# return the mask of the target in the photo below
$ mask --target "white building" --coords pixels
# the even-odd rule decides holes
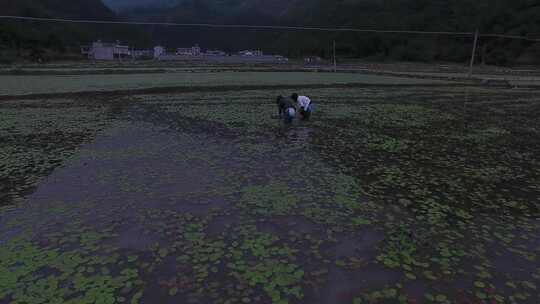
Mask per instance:
[[[176,55],[189,56],[200,56],[201,54],[201,49],[198,45],[188,48],[178,48],[176,54]]]
[[[105,43],[98,41],[93,43],[91,47],[82,47],[81,50],[83,55],[87,55],[89,59],[100,60],[110,60],[126,58],[131,56],[131,52],[129,46],[121,45],[120,46],[119,42],[115,43]]]
[[[154,52],[151,50],[132,50],[132,55],[133,59],[152,59],[154,55]]]
[[[241,56],[255,56],[259,57],[264,55],[262,51],[258,50],[247,50],[239,52],[240,57]]]
[[[205,52],[205,55],[208,56],[227,56],[227,53],[224,52],[219,50],[209,50]]]
[[[166,55],[166,51],[164,47],[162,46],[155,46],[154,49],[154,59],[159,59],[161,56]]]

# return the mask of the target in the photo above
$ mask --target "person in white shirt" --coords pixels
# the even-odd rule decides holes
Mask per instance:
[[[291,95],[291,98],[297,102],[299,110],[300,116],[301,116],[303,120],[309,120],[312,112],[312,103],[309,97],[305,96],[300,96],[296,93],[295,93]]]

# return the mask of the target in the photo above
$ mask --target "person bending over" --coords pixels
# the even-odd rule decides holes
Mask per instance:
[[[291,98],[295,101],[296,101],[299,108],[299,112],[303,120],[309,120],[312,112],[312,103],[310,99],[306,96],[300,96],[296,93],[295,93],[291,95]]]
[[[290,98],[285,97],[281,96],[278,96],[277,99],[278,111],[280,119],[285,119],[283,120],[287,123],[292,123],[296,115],[296,109],[294,105],[294,101]]]

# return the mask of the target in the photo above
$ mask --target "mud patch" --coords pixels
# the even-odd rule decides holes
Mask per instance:
[[[353,271],[346,270],[335,266],[330,267],[327,279],[327,283],[316,293],[311,295],[307,303],[333,304],[338,303],[351,303],[354,298],[366,292],[385,286],[391,286],[400,281],[400,276],[398,272],[385,269],[375,264],[372,264],[357,270]]]
[[[382,232],[372,229],[364,229],[364,230],[351,236],[345,236],[338,238],[338,243],[327,250],[328,254],[336,258],[358,257],[364,259],[369,259],[373,258],[376,252],[378,244],[384,240],[384,235]]]
[[[224,233],[229,229],[240,222],[241,218],[237,215],[231,214],[233,215],[221,215],[217,217],[214,217],[208,226],[206,232],[211,236],[215,236]]]
[[[171,203],[164,204],[160,204],[159,208],[172,210],[183,213],[188,213],[197,216],[201,217],[207,215],[212,211],[216,211],[225,209],[230,206],[225,197],[211,197],[189,200],[191,201],[179,201]]]
[[[163,245],[165,243],[164,239],[160,236],[144,229],[136,224],[130,224],[119,229],[115,232],[119,235],[106,243],[116,248],[132,250],[137,251],[144,251],[148,250],[151,246],[158,245]]]
[[[409,298],[414,299],[419,303],[423,303],[423,300],[425,295],[429,290],[427,286],[429,286],[429,283],[416,280],[418,281],[414,281],[405,283],[404,288],[403,286],[404,291],[408,294]]]

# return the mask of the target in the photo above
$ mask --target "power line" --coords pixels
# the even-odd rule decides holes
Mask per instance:
[[[254,29],[283,30],[296,30],[317,31],[340,32],[352,32],[375,33],[394,33],[428,35],[443,35],[466,36],[470,36],[475,33],[470,32],[429,31],[417,31],[395,30],[380,30],[370,29],[348,28],[341,27],[335,28],[317,26],[313,27],[301,26],[284,26],[262,25],[221,24],[197,23],[180,23],[156,22],[115,21],[95,20],[62,19],[58,18],[45,18],[18,16],[0,16],[0,19],[33,21],[48,22],[78,23],[95,24],[128,25],[144,25],[190,27],[223,28]]]
[[[261,25],[224,24],[196,23],[182,23],[160,22],[117,21],[97,20],[66,19],[60,18],[45,18],[21,16],[0,16],[0,19],[26,21],[52,22],[67,23],[92,24],[127,25],[158,26],[188,27],[234,29],[250,29],[273,30],[319,31],[332,32],[347,32],[370,33],[406,34],[425,35],[471,36],[474,36],[474,32],[433,31],[388,30],[364,29],[340,27],[335,28],[318,26],[295,26]],[[540,39],[536,39],[524,36],[497,34],[479,34],[479,37],[496,38],[523,40],[534,42],[540,42]]]

